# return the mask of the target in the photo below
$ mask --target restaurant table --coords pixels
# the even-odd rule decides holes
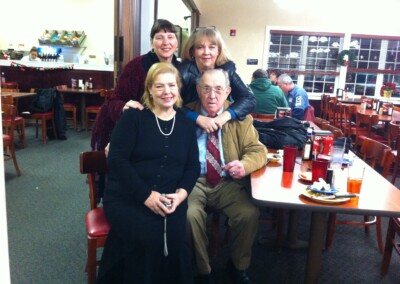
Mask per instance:
[[[252,197],[256,204],[263,206],[288,209],[305,210],[312,211],[311,220],[308,251],[304,283],[317,283],[319,273],[321,266],[322,250],[324,246],[324,239],[327,223],[327,219],[328,213],[337,213],[375,216],[400,217],[400,190],[393,185],[363,161],[361,160],[366,169],[358,202],[353,200],[338,204],[324,204],[313,201],[301,195],[308,185],[298,177],[303,172],[307,172],[311,162],[302,162],[300,156],[296,163],[295,168],[293,173],[283,172],[282,164],[269,164],[251,174]]]
[[[364,114],[368,114],[373,115],[377,114],[378,115],[378,119],[383,122],[390,122],[392,119],[392,115],[388,115],[380,114],[375,110],[369,109],[361,109],[361,106],[358,110],[359,113]]]
[[[99,96],[101,91],[100,89],[87,89],[85,90],[77,88],[59,88],[58,91],[62,94],[67,94],[78,95],[80,96],[80,100],[81,120],[81,129],[85,128],[85,116],[86,100],[86,96],[92,95],[97,96]]]
[[[14,103],[18,111],[18,103],[19,99],[24,98],[36,96],[36,93],[34,92],[2,92],[1,95],[12,95],[13,98],[15,103]]]

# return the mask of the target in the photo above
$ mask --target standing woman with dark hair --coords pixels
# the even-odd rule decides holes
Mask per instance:
[[[237,73],[235,63],[233,62],[219,31],[212,27],[198,28],[189,38],[183,49],[182,58],[183,61],[178,68],[181,74],[183,88],[182,86],[181,95],[185,104],[199,100],[196,88],[196,81],[205,70],[217,68],[222,69],[228,72],[231,85],[231,97],[233,104],[226,110],[215,118],[206,117],[191,111],[187,111],[186,115],[207,132],[210,133],[220,128],[228,121],[232,119],[237,119],[242,120],[253,111],[256,101],[253,93],[243,82]]]
[[[152,49],[147,54],[139,56],[130,61],[123,69],[118,79],[114,96],[104,103],[96,119],[92,134],[91,145],[93,150],[103,150],[109,142],[112,131],[117,121],[122,114],[124,106],[128,103],[128,105],[141,109],[144,107],[139,103],[144,92],[144,84],[147,73],[149,69],[154,63],[161,62],[165,62],[172,63],[176,68],[179,64],[175,55],[178,45],[178,32],[176,28],[171,22],[161,19],[157,19],[153,25],[150,33],[150,37]]]
[[[98,283],[165,284],[193,284],[193,279],[189,245],[186,230],[187,209],[188,207],[187,198],[194,186],[200,173],[199,155],[194,122],[187,119],[178,109],[183,104],[180,95],[180,76],[177,69],[168,63],[156,63],[148,71],[143,98],[145,108],[141,110],[132,108],[125,111],[119,120],[112,134],[108,159],[109,173],[104,198],[104,211],[111,227],[104,250],[99,271]]]

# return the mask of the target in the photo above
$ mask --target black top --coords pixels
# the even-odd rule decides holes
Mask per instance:
[[[173,132],[167,136],[162,134],[157,125],[155,115],[149,110],[130,109],[125,111],[113,130],[108,159],[109,173],[104,196],[104,212],[111,227],[103,253],[98,276],[98,283],[127,283],[156,284],[160,283],[191,284],[193,280],[189,245],[186,232],[187,199],[178,206],[175,212],[164,218],[156,214],[143,204],[153,190],[162,193],[173,193],[179,188],[184,188],[189,194],[195,184],[200,173],[199,156],[194,123],[188,120],[179,110],[176,114],[174,127],[173,120],[165,121],[158,119],[162,132],[169,134],[173,126]],[[168,248],[168,256],[163,255],[166,248]]]
[[[128,199],[135,203],[143,204],[153,190],[162,193],[174,193],[177,188],[183,188],[190,193],[199,175],[198,150],[194,123],[188,120],[179,110],[176,114],[176,119],[173,131],[170,136],[164,136],[158,128],[155,116],[150,110],[144,110],[128,109],[123,115],[113,131],[108,159],[109,173],[106,192],[115,192],[114,197],[119,196],[124,199]],[[158,119],[160,126],[164,133],[170,133],[173,120],[165,121]]]

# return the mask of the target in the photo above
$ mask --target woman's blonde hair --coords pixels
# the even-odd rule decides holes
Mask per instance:
[[[203,28],[199,27],[191,35],[183,48],[182,57],[183,60],[187,60],[194,61],[194,51],[195,47],[200,45],[203,39],[206,38],[213,44],[217,45],[219,52],[216,62],[216,66],[220,66],[229,61],[232,61],[232,58],[227,48],[219,31],[214,27],[207,27]]]
[[[180,75],[178,70],[170,63],[160,62],[161,63],[156,63],[151,66],[146,77],[145,84],[145,91],[142,100],[144,105],[151,110],[155,109],[154,108],[154,102],[150,92],[151,87],[153,86],[154,82],[159,75],[169,73],[175,76],[176,82],[178,87],[177,96],[177,100],[174,105],[176,107],[182,107],[183,101],[180,95],[181,83]]]

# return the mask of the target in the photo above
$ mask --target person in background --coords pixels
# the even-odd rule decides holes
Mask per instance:
[[[293,83],[292,78],[287,74],[281,74],[278,79],[278,85],[282,90],[284,92],[289,105],[292,110],[292,116],[300,120],[303,120],[306,109],[310,106],[307,92],[303,88],[299,87]]]
[[[146,54],[135,58],[129,62],[123,69],[118,79],[115,89],[115,94],[108,101],[104,103],[96,119],[92,134],[91,145],[93,150],[103,150],[109,142],[112,131],[117,121],[122,114],[124,107],[130,106],[135,108],[144,109],[140,102],[142,96],[144,92],[144,84],[147,73],[149,69],[154,63],[161,62],[167,62],[172,63],[176,68],[179,64],[179,62],[174,54],[178,46],[178,32],[175,26],[169,21],[162,19],[157,19],[153,25],[150,34],[150,38],[152,49]]]
[[[31,61],[40,62],[41,60],[38,56],[38,48],[34,46],[30,49],[30,50],[28,55],[25,56],[21,58],[21,61]]]
[[[268,79],[268,75],[266,71],[262,69],[258,69],[252,73],[252,81],[249,85],[255,96],[256,100],[256,106],[254,111],[255,113],[270,114],[274,114],[277,107],[289,107],[283,92],[279,87],[272,85],[271,80]]]
[[[242,120],[253,111],[256,103],[255,98],[252,92],[243,82],[236,72],[236,67],[230,56],[225,44],[219,31],[212,27],[198,28],[192,33],[183,49],[182,56],[182,63],[178,68],[181,74],[183,87],[182,86],[181,95],[185,104],[196,101],[199,99],[196,89],[196,81],[204,71],[211,69],[222,69],[228,72],[232,91],[231,100],[234,102],[230,106],[215,118],[211,118],[191,111],[187,111],[187,116],[193,120],[207,132],[212,132],[221,128],[227,121],[237,119]]]
[[[177,108],[183,104],[179,94],[180,86],[180,76],[177,69],[169,63],[156,63],[148,71],[143,98],[145,109],[141,110],[133,108],[125,111],[119,120],[112,134],[108,158],[109,173],[104,198],[104,209],[106,217],[111,226],[102,257],[97,283],[178,284],[193,283],[193,278],[189,242],[186,232],[187,210],[187,198],[200,174],[195,123],[190,121]]]
[[[278,84],[277,82],[278,78],[283,72],[279,69],[270,69],[268,70],[267,70],[269,78],[271,81],[273,85],[277,85]]]
[[[266,164],[266,148],[259,141],[258,131],[253,127],[253,119],[249,114],[242,121],[230,120],[219,129],[212,133],[208,133],[199,126],[197,130],[197,142],[199,149],[199,157],[201,168],[201,175],[189,196],[188,221],[188,231],[193,245],[197,274],[196,279],[198,283],[213,283],[213,276],[207,249],[206,221],[207,215],[205,207],[221,211],[227,216],[231,233],[231,241],[230,258],[228,262],[227,274],[235,284],[253,283],[249,277],[246,270],[250,266],[252,247],[258,227],[259,210],[253,203],[250,196],[246,191],[250,185],[249,178],[250,173],[260,168]],[[228,72],[220,69],[205,70],[198,81],[197,88],[200,100],[189,104],[188,107],[204,116],[217,117],[232,105],[227,99],[231,92]],[[211,142],[213,150],[209,147]]]

